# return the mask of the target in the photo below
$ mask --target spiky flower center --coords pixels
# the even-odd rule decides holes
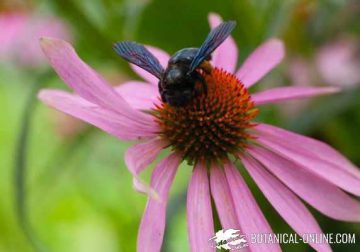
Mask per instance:
[[[247,130],[253,126],[251,120],[257,115],[257,109],[254,109],[254,105],[247,90],[244,86],[235,76],[220,69],[214,68],[210,74],[202,73],[207,85],[207,91],[197,96],[185,107],[173,107],[165,103],[158,105],[154,112],[156,120],[160,127],[159,135],[171,145],[172,149],[180,154],[191,163],[199,161],[212,162],[217,162],[225,160],[229,154],[235,155],[242,151],[246,146],[251,136]]]

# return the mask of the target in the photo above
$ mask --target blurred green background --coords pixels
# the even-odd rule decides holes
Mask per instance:
[[[13,38],[11,43],[0,42],[0,82],[0,251],[34,251],[29,238],[45,251],[135,251],[137,230],[147,197],[132,190],[131,177],[124,164],[123,155],[130,143],[123,143],[98,130],[83,124],[48,108],[36,100],[35,93],[42,86],[66,88],[47,64],[39,51],[34,50],[39,59],[24,60],[18,55],[31,51],[28,47],[34,44],[37,48],[37,39],[26,28],[15,34],[11,34],[11,19],[5,19],[6,15],[19,15],[27,17],[26,25],[36,21],[41,26],[51,30],[50,22],[45,19],[50,17],[63,25],[62,35],[72,42],[83,59],[103,74],[114,85],[131,78],[137,78],[125,62],[116,56],[112,49],[112,42],[126,39],[157,46],[171,53],[181,48],[200,45],[209,30],[207,15],[211,12],[219,13],[225,20],[232,19],[238,21],[233,35],[239,47],[239,63],[265,39],[275,36],[284,40],[287,52],[286,58],[279,67],[260,82],[254,89],[285,85],[336,85],[345,89],[341,94],[298,102],[291,102],[262,108],[258,119],[270,123],[320,139],[331,144],[360,167],[360,1],[330,0],[319,1],[303,0],[221,0],[173,0],[47,0],[40,1],[0,0],[0,36]],[[163,251],[188,251],[185,210],[186,185],[192,168],[182,165],[171,192],[168,213],[168,222]],[[360,224],[339,222],[327,218],[313,211],[325,233],[345,232],[357,234],[357,244],[332,245],[334,251],[360,251]],[[247,180],[275,233],[292,232],[271,207],[245,173]],[[312,251],[308,246],[301,244],[283,245],[284,251]],[[144,177],[148,178],[151,172],[147,171]]]

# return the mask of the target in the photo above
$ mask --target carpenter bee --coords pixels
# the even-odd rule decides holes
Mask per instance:
[[[114,50],[123,58],[131,63],[136,65],[150,73],[159,79],[158,86],[162,101],[174,107],[182,107],[187,105],[192,99],[195,96],[202,92],[206,92],[207,86],[204,79],[201,74],[201,70],[206,73],[211,73],[212,67],[209,62],[211,58],[211,53],[224,42],[236,25],[235,21],[230,21],[222,23],[211,31],[200,48],[185,48],[178,51],[170,58],[166,69],[164,71],[157,58],[146,49],[143,45],[129,41],[118,42],[114,44]],[[203,87],[200,91],[196,86],[196,83],[201,83]]]

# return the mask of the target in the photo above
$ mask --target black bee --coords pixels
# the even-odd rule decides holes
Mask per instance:
[[[164,70],[157,59],[143,45],[130,41],[118,42],[114,44],[114,50],[123,58],[147,71],[159,79],[159,90],[162,101],[176,107],[181,107],[187,105],[192,99],[195,96],[206,89],[206,84],[198,69],[210,74],[212,67],[209,61],[211,58],[211,54],[230,34],[236,24],[233,20],[222,23],[211,31],[200,48],[185,48],[177,52],[169,59],[167,68]],[[202,83],[204,87],[200,91],[195,87],[197,82]]]

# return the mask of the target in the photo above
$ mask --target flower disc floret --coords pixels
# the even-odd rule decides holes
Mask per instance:
[[[250,121],[257,115],[257,109],[255,109],[249,93],[242,83],[233,75],[221,69],[214,68],[210,74],[203,74],[207,88],[199,95],[195,96],[187,106],[183,107],[174,107],[164,103],[157,106],[154,112],[161,130],[159,133],[164,140],[168,141],[174,151],[176,151],[191,163],[196,162],[200,160],[208,162],[216,162],[225,160],[229,154],[237,155],[245,148],[249,140],[252,138],[248,131],[254,124]]]

